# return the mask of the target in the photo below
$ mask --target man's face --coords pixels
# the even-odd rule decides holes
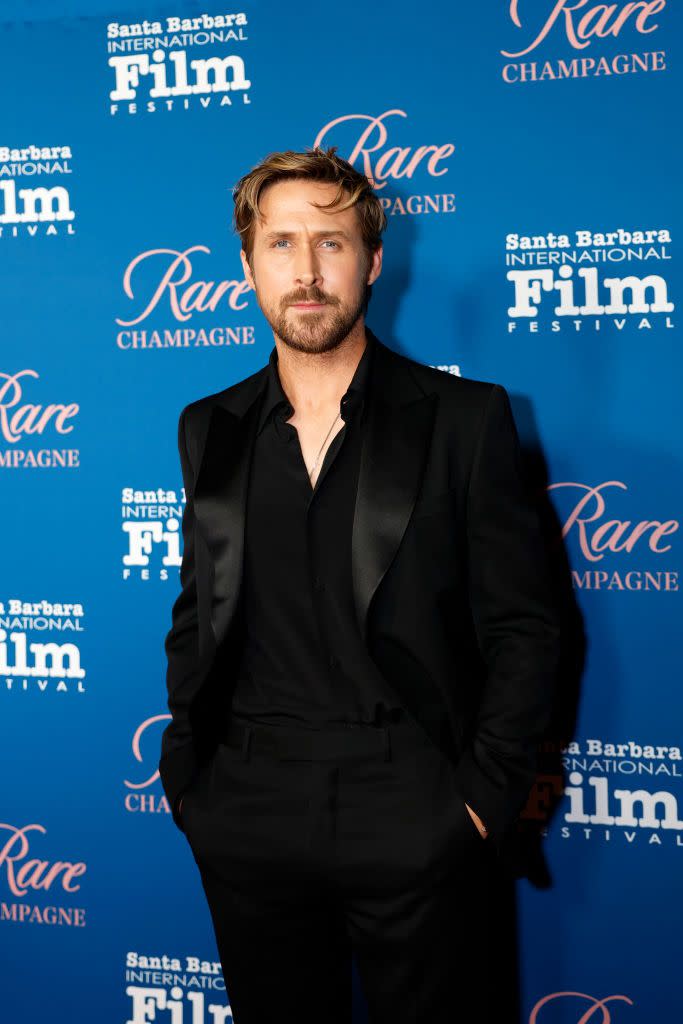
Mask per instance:
[[[339,212],[327,212],[312,205],[312,201],[326,204],[336,195],[336,185],[291,179],[270,185],[262,194],[259,205],[262,217],[256,224],[251,269],[242,250],[241,254],[246,280],[255,291],[259,305],[275,334],[283,343],[296,350],[317,353],[334,349],[345,339],[362,314],[367,287],[380,275],[382,258],[381,246],[369,259],[363,244],[356,211],[352,208]]]

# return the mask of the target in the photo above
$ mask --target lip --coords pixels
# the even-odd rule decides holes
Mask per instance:
[[[327,303],[297,303],[293,304],[293,308],[306,309],[321,308]]]

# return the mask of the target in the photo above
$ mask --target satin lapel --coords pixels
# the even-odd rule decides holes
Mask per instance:
[[[372,598],[395,555],[408,523],[417,496],[430,443],[436,405],[436,395],[431,392],[405,404],[390,404],[377,398],[370,405],[362,447],[352,537],[352,569],[354,596],[358,620],[363,640],[367,643],[367,615]]]
[[[195,512],[210,551],[213,574],[211,605],[211,620],[217,646],[221,641],[236,607],[241,581],[248,477],[253,447],[259,402],[253,401],[241,416],[217,404],[212,409],[202,460],[195,487]]]
[[[352,575],[356,611],[363,639],[367,641],[367,616],[370,602],[395,555],[409,521],[419,488],[431,440],[437,397],[420,390],[389,348],[377,341],[374,375],[362,445],[352,536]],[[202,459],[195,486],[194,499],[196,516],[209,548],[213,570],[211,620],[216,641],[219,645],[235,611],[241,583],[248,479],[255,438],[264,372],[256,392],[247,398],[247,406],[232,411],[218,404],[212,408]]]

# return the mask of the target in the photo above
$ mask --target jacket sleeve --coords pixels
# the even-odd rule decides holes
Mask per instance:
[[[536,776],[536,748],[551,715],[558,666],[560,627],[538,515],[524,481],[519,440],[506,390],[500,385],[492,386],[474,454],[467,498],[468,594],[478,645],[487,669],[473,727],[455,770],[459,792],[482,820],[496,846],[523,808]]]
[[[180,573],[181,590],[171,610],[172,624],[164,643],[167,660],[166,677],[168,707],[171,714],[171,720],[162,734],[159,770],[162,783],[175,823],[183,829],[177,809],[178,799],[196,773],[198,764],[189,712],[191,703],[201,684],[201,667],[198,646],[198,624],[195,555],[194,478],[187,447],[186,408],[180,414],[178,426],[178,446],[186,500],[182,521],[183,552]]]

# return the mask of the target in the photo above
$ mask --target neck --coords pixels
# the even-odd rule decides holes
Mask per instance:
[[[301,352],[290,348],[276,338],[276,346],[278,354],[278,372],[283,389],[298,415],[309,415],[314,418],[327,415],[331,408],[338,409],[340,400],[350,383],[367,344],[367,339],[364,324],[360,322],[335,349],[320,353]]]

